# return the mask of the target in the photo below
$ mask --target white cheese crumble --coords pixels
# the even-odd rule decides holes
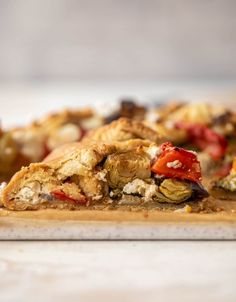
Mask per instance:
[[[101,171],[96,174],[96,178],[99,180],[104,181],[102,182],[107,182],[106,176],[107,174],[107,170],[105,169]]]
[[[155,196],[158,191],[158,186],[154,184],[148,184],[142,180],[140,179],[136,179],[126,184],[123,189],[123,192],[127,194],[138,194],[144,197],[145,201],[151,200],[150,199],[154,196]]]
[[[149,147],[146,152],[149,154],[152,159],[156,157],[157,156],[159,156],[162,152],[161,148],[157,146],[153,145]]]
[[[27,200],[29,200],[36,194],[32,191],[33,190],[27,187],[23,187],[19,192],[18,194],[22,199]]]
[[[170,168],[176,169],[182,167],[182,164],[179,160],[175,160],[171,162],[167,162],[167,167]]]
[[[231,189],[231,191],[236,191],[236,177],[232,178],[229,182],[229,185]]]
[[[35,182],[28,183],[27,186],[21,188],[17,195],[18,198],[25,202],[30,202],[31,204],[35,204],[39,203],[39,199],[38,197],[41,190],[41,186],[39,182],[35,181]]]

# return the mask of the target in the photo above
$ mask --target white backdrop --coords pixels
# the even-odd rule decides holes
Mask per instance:
[[[200,78],[212,78],[231,77],[236,75],[236,20],[235,16],[236,8],[236,0],[98,0],[0,0],[0,79],[4,80],[59,79],[72,78],[89,79],[151,79],[189,77]]]

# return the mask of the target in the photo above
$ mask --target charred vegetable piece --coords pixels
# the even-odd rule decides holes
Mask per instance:
[[[118,188],[122,189],[126,184],[136,178],[144,179],[148,179],[151,175],[150,166],[150,160],[148,157],[144,157],[142,154],[131,152],[127,152],[123,153],[116,153],[108,156],[105,162],[104,167],[108,172],[107,177],[108,183],[111,188]]]
[[[204,198],[209,197],[209,193],[208,192],[200,182],[195,182],[189,181],[190,186],[191,184],[192,193],[192,197],[197,199],[201,199]]]
[[[181,148],[175,147],[170,143],[164,143],[161,147],[162,151],[161,155],[157,159],[151,168],[152,172],[161,175],[172,178],[176,178],[194,181],[201,181],[201,173],[200,164],[196,156],[193,152],[185,150]]]
[[[192,191],[191,186],[188,182],[180,181],[179,181],[175,179],[165,179],[161,184],[159,188],[160,192],[166,197],[176,203],[179,203],[184,201],[190,198],[192,194]]]
[[[175,124],[176,128],[183,129],[187,131],[189,136],[189,140],[200,149],[206,152],[211,155],[211,156],[214,160],[218,160],[220,159],[225,155],[227,147],[227,141],[224,136],[221,135],[217,133],[211,129],[205,126],[198,124],[193,124],[181,122],[179,122]]]
[[[140,106],[136,104],[133,100],[128,100],[128,99],[126,100],[122,100],[121,102],[121,106],[120,113],[121,117],[132,118],[140,120],[143,120],[146,110],[145,107]]]
[[[108,123],[109,123],[122,117],[138,120],[143,120],[146,112],[146,108],[137,104],[131,99],[123,99],[120,104],[120,108],[115,112],[106,118],[105,122]]]

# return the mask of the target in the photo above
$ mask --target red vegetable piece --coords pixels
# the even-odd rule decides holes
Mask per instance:
[[[62,190],[58,189],[59,190],[55,190],[51,192],[51,195],[57,199],[61,200],[62,201],[66,201],[75,203],[85,205],[87,202],[87,200],[85,196],[81,196],[81,198],[79,200],[72,197],[66,194]]]
[[[232,168],[232,163],[225,163],[227,164],[223,164],[216,172],[215,175],[221,178],[223,177],[227,177],[225,176],[229,175],[230,172]]]
[[[190,180],[196,182],[201,180],[201,171],[200,164],[198,160],[196,155],[192,152],[181,148],[175,147],[170,143],[165,143],[161,146],[162,152],[155,162],[151,168],[152,172],[172,178],[177,178],[181,179]]]
[[[187,131],[189,136],[189,140],[195,145],[202,150],[208,153],[214,160],[218,160],[220,159],[225,155],[227,147],[227,141],[224,136],[221,135],[217,133],[211,129],[203,125],[197,124],[193,124],[181,122],[179,122],[175,124],[175,126],[180,129],[184,129]]]

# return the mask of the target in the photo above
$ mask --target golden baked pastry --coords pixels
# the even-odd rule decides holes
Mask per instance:
[[[163,140],[158,133],[158,132],[143,124],[144,123],[126,118],[121,118],[109,124],[89,132],[85,136],[82,141],[84,142],[95,141],[111,142],[118,141],[124,141],[132,139],[144,139],[149,140],[155,142],[162,142]]]
[[[66,110],[53,114],[47,116],[34,122],[28,126],[11,129],[7,131],[0,131],[0,181],[8,181],[12,175],[22,167],[22,166],[27,165],[33,162],[39,162],[54,149],[63,144],[78,141],[80,141],[87,131],[100,126],[104,123],[104,119],[96,114],[90,109],[82,109],[80,110]]]
[[[75,209],[87,207],[101,209],[110,205],[117,207],[127,202],[131,207],[147,207],[151,204],[159,203],[170,203],[177,204],[191,200],[201,199],[207,195],[200,182],[201,178],[200,166],[195,154],[179,148],[174,147],[170,144],[164,144],[160,147],[156,144],[146,140],[133,139],[122,142],[105,143],[99,142],[83,143],[74,143],[60,147],[51,153],[44,162],[32,164],[28,167],[23,168],[20,172],[16,173],[2,193],[2,200],[5,207],[11,210],[34,210],[44,208]]]
[[[15,141],[20,147],[23,154],[30,159],[30,162],[41,161],[45,156],[47,154],[59,146],[63,144],[82,140],[81,139],[88,130],[99,127],[103,124],[103,118],[97,115],[90,109],[83,109],[79,110],[66,110],[53,114],[47,116],[34,122],[30,126],[14,129],[10,132]]]

